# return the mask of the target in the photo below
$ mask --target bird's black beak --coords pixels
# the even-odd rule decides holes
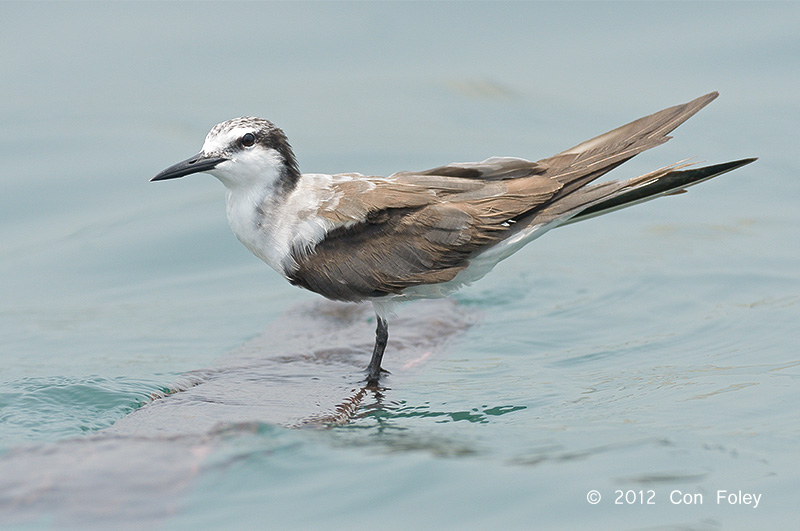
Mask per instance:
[[[221,163],[229,159],[224,157],[212,156],[206,156],[203,152],[192,157],[169,167],[161,172],[150,180],[150,182],[178,178],[195,173],[211,170]]]

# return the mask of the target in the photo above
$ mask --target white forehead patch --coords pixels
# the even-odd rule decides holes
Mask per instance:
[[[216,127],[209,132],[205,139],[202,150],[204,154],[221,153],[229,149],[239,139],[248,132],[255,133],[256,129],[251,126],[239,126],[239,127],[219,129]]]
[[[256,133],[260,130],[274,127],[271,123],[264,119],[253,117],[240,117],[220,123],[213,127],[206,137],[203,147],[204,154],[220,153],[224,152],[234,145],[236,141],[249,132]]]

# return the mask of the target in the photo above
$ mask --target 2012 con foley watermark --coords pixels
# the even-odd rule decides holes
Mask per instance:
[[[712,493],[686,492],[678,489],[674,489],[668,492],[659,492],[653,489],[643,490],[614,490],[613,496],[609,496],[611,503],[618,505],[655,505],[665,503],[675,505],[700,505],[709,504],[736,506],[743,506],[757,509],[762,499],[761,493],[747,492],[740,490],[732,491],[723,489],[719,489]],[[603,495],[597,490],[589,490],[585,498],[589,504],[595,505],[603,501]]]

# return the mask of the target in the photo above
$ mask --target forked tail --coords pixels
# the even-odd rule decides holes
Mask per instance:
[[[584,220],[654,199],[662,196],[682,193],[689,187],[748,164],[754,162],[757,158],[748,158],[735,161],[686,170],[676,170],[668,171],[660,175],[655,175],[648,181],[647,176],[639,177],[626,181],[612,182],[618,185],[616,193],[612,192],[609,196],[578,212],[562,225]],[[592,188],[600,189],[604,186],[613,183],[602,183],[586,190],[589,194]]]

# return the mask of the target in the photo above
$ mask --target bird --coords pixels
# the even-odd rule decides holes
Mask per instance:
[[[375,342],[366,372],[366,387],[378,389],[383,373],[382,362],[388,339],[388,323],[398,303],[408,300],[445,297],[486,275],[496,264],[551,229],[590,218],[663,196],[685,192],[686,188],[753,162],[755,157],[701,167],[684,161],[627,180],[594,181],[633,157],[670,139],[669,133],[719,96],[715,91],[683,104],[674,106],[636,120],[537,162],[515,157],[490,157],[480,162],[452,163],[422,171],[400,171],[385,177],[354,173],[301,173],[296,158],[284,132],[268,120],[246,116],[219,123],[210,130],[199,153],[160,172],[150,181],[161,181],[206,172],[217,178],[226,188],[226,216],[232,231],[243,245],[292,284],[337,301],[372,303],[376,316]]]

